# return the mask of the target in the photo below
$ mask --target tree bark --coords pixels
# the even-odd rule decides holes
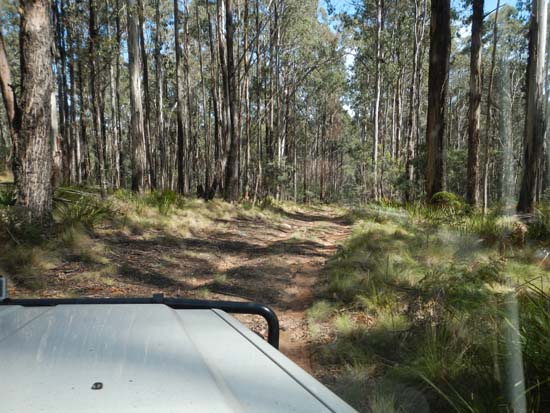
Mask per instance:
[[[143,84],[144,102],[144,112],[143,116],[144,126],[143,126],[145,146],[146,155],[147,175],[150,187],[154,189],[157,187],[157,182],[152,145],[152,136],[150,122],[151,111],[150,106],[149,83],[149,70],[146,46],[144,32],[144,13],[143,2],[142,0],[138,0],[139,33],[139,38]]]
[[[472,4],[473,11],[472,16],[471,48],[470,67],[469,119],[468,132],[468,153],[467,176],[466,200],[470,205],[477,206],[479,203],[479,156],[480,134],[481,96],[482,35],[484,12],[484,0],[474,0]]]
[[[98,165],[99,179],[99,183],[102,196],[106,196],[107,182],[106,184],[105,161],[104,153],[105,139],[103,125],[103,121],[104,117],[103,113],[102,94],[99,90],[100,86],[98,81],[100,77],[98,55],[99,38],[96,20],[96,7],[95,0],[89,0],[89,55],[91,91],[92,115],[95,139],[96,146],[95,146]]]
[[[9,65],[4,41],[1,28],[0,26],[0,87],[7,116],[9,130],[13,138],[14,130],[14,121],[17,108],[17,103],[11,77],[11,73]]]
[[[182,67],[181,66],[181,47],[179,37],[180,15],[178,0],[174,0],[174,33],[175,37],[176,71],[175,75],[176,83],[177,140],[177,188],[179,193],[183,194],[188,192],[188,177],[186,172],[187,146],[187,142],[184,127],[184,117],[183,113],[184,109],[183,104],[184,103],[181,78]]]
[[[523,173],[519,201],[517,207],[518,213],[531,213],[534,209],[537,179],[541,171],[543,155],[545,124],[544,112],[545,96],[545,61],[547,13],[547,2],[543,0],[533,0],[529,36],[529,56],[527,70],[527,102],[524,141],[524,154]]]
[[[51,100],[54,88],[54,77],[52,69],[53,58],[52,53],[53,32],[50,22],[50,2],[46,0],[22,0],[20,4],[21,10],[20,45],[21,93],[20,105],[14,116],[15,144],[14,174],[17,196],[17,205],[28,220],[39,225],[47,225],[51,218],[52,196],[51,171],[52,172]]]
[[[489,149],[491,145],[491,133],[492,129],[491,125],[493,104],[493,87],[496,59],[496,55],[498,40],[498,20],[500,4],[500,0],[497,0],[497,7],[495,13],[495,20],[493,28],[493,39],[490,71],[489,72],[489,81],[487,97],[486,128],[485,127],[484,157],[483,180],[483,212],[485,215],[488,211],[489,173],[490,160],[489,153]]]
[[[127,0],[128,48],[130,79],[130,96],[131,118],[132,170],[132,190],[138,192],[143,192],[145,185],[145,177],[146,161],[145,144],[142,98],[142,83],[139,41],[139,30],[138,13],[136,0]]]
[[[224,200],[228,201],[237,201],[239,197],[238,154],[239,148],[239,137],[237,128],[236,97],[236,75],[233,50],[233,37],[234,33],[232,7],[231,0],[225,0],[226,43],[227,55],[227,78],[226,93],[228,93],[226,101],[229,106],[229,117],[228,121],[229,125],[229,133],[230,143],[225,174]]]
[[[164,90],[163,86],[164,78],[163,57],[161,53],[163,40],[162,35],[160,5],[162,1],[156,0],[155,6],[156,10],[155,15],[155,71],[157,91],[156,107],[157,113],[157,127],[156,136],[159,148],[159,158],[158,183],[160,187],[164,189],[166,181],[167,149],[165,144],[164,127]]]
[[[377,0],[376,6],[377,11],[376,42],[376,57],[375,90],[374,122],[373,162],[373,194],[376,201],[379,197],[379,177],[378,158],[380,134],[380,126],[379,128],[380,118],[381,82],[382,41],[382,27],[383,23],[382,14],[382,0]]]
[[[431,28],[429,62],[428,101],[428,108],[426,138],[427,146],[426,187],[426,195],[429,203],[435,193],[445,190],[445,130],[448,84],[450,47],[451,43],[450,16],[450,0],[431,0]]]

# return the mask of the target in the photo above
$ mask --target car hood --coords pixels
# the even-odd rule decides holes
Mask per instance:
[[[0,396],[2,412],[151,412],[316,412],[350,412],[354,410],[279,352],[227,314],[217,310],[174,310],[162,304],[117,304],[113,305],[66,305],[51,307],[34,307],[6,306],[0,308]]]

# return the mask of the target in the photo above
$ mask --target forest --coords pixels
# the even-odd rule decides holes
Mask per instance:
[[[167,295],[253,300],[271,304],[280,312],[283,327],[283,352],[360,411],[536,412],[550,409],[550,251],[550,176],[548,3],[544,0],[0,0],[0,254],[0,275],[7,275],[14,296],[132,296],[164,291]],[[250,327],[263,334],[262,327],[248,319]]]
[[[543,198],[550,181],[549,156],[544,155],[546,27],[545,10],[532,10],[531,4],[496,2],[490,11],[481,2],[463,3],[416,1],[355,2],[343,12],[330,2],[324,8],[315,1],[263,1],[190,2],[56,1],[43,5],[40,34],[24,36],[25,14],[15,1],[2,4],[1,77],[4,103],[1,127],[1,161],[4,169],[13,169],[19,204],[41,219],[50,212],[52,188],[64,185],[96,186],[103,194],[122,187],[138,192],[166,189],[210,199],[218,195],[229,201],[265,199],[353,203],[384,199],[400,202],[431,201],[434,194],[447,190],[464,198],[469,205],[486,208],[497,203],[516,204],[519,212],[532,213],[535,202]],[[22,110],[27,102],[43,102],[35,114]],[[52,133],[51,142],[31,140],[36,134]],[[37,122],[29,126],[25,114]]]

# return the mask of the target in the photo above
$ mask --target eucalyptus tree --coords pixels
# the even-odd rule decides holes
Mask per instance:
[[[451,41],[450,18],[451,20],[450,0],[431,0],[431,27],[429,63],[428,98],[428,108],[426,132],[427,153],[426,166],[426,199],[430,202],[434,194],[445,189],[445,133],[448,87],[449,65]]]
[[[6,110],[11,127],[14,150],[14,163],[13,168],[17,197],[17,205],[22,216],[27,220],[40,226],[47,225],[51,219],[52,197],[53,192],[51,179],[52,163],[52,99],[54,90],[53,59],[51,46],[53,41],[53,32],[50,22],[51,2],[44,0],[22,0],[20,4],[20,72],[21,92],[18,100],[12,86],[10,68],[6,65],[7,59],[3,38],[0,44],[0,83]]]
[[[524,142],[523,170],[520,193],[517,209],[519,213],[531,213],[534,208],[539,180],[542,176],[542,167],[544,144],[545,126],[546,122],[544,105],[546,104],[545,85],[545,68],[546,52],[547,0],[534,0],[531,7],[531,12],[529,34],[529,56],[527,70],[527,83],[528,89],[527,93]]]
[[[477,205],[479,202],[479,157],[480,135],[481,100],[482,90],[481,73],[482,55],[481,57],[482,45],[482,36],[484,13],[484,0],[472,0],[471,46],[470,63],[470,85],[468,135],[468,161],[467,174],[466,197],[467,202],[471,205]]]
[[[127,0],[128,49],[128,54],[130,77],[130,96],[131,118],[131,132],[132,152],[131,156],[132,164],[132,189],[138,192],[142,192],[145,188],[146,151],[144,129],[144,119],[142,99],[142,78],[139,42],[139,26],[138,9],[136,0]]]

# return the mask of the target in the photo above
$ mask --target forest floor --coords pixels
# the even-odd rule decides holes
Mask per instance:
[[[144,297],[159,293],[174,297],[261,302],[272,307],[279,316],[281,328],[280,350],[361,412],[444,411],[498,411],[505,402],[510,329],[508,303],[517,304],[523,338],[528,411],[550,411],[549,349],[550,309],[549,271],[550,207],[542,207],[528,229],[519,219],[494,213],[487,215],[418,204],[404,207],[374,204],[352,209],[335,206],[276,203],[270,198],[255,206],[245,202],[238,204],[179,197],[170,191],[137,195],[120,190],[103,200],[95,194],[69,188],[56,191],[53,233],[46,239],[33,235],[33,229],[11,222],[9,208],[0,209],[0,273],[10,274],[10,297]],[[236,316],[259,335],[267,336],[265,321],[256,316]]]
[[[9,292],[11,296],[69,297],[74,296],[148,296],[161,292],[167,296],[178,297],[262,302],[272,307],[279,317],[281,328],[281,351],[307,371],[313,373],[310,354],[310,337],[305,314],[313,303],[315,286],[319,285],[327,260],[336,253],[338,247],[351,233],[351,226],[346,223],[341,210],[324,207],[279,209],[273,214],[238,213],[218,214],[204,224],[191,226],[190,230],[178,231],[178,217],[170,217],[170,225],[144,225],[141,219],[121,226],[108,223],[99,226],[91,233],[70,242],[80,246],[80,252],[62,254],[44,266],[45,273],[40,282],[28,288],[18,285]],[[258,333],[265,335],[267,327],[261,318],[238,316],[241,320]],[[153,212],[155,221],[163,218]],[[181,226],[189,226],[189,222],[181,222]],[[150,209],[140,212],[146,216]]]

